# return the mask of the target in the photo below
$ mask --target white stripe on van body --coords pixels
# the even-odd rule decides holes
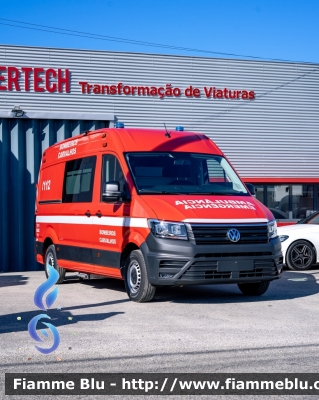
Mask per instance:
[[[145,218],[116,217],[109,217],[103,216],[99,218],[93,214],[91,217],[83,216],[36,216],[36,223],[51,223],[70,224],[93,225],[107,225],[105,226],[131,227],[148,228],[147,219]]]
[[[210,224],[215,223],[220,224],[233,223],[265,223],[269,222],[268,219],[262,218],[252,218],[248,219],[187,219],[183,220],[183,222],[190,223],[205,223]]]
[[[93,214],[91,217],[83,216],[36,216],[36,223],[53,223],[70,224],[93,225],[102,225],[124,227],[122,226],[133,227],[148,228],[147,218],[114,217],[109,217],[103,216],[99,218]],[[232,223],[265,223],[270,222],[266,219],[262,218],[252,218],[250,219],[186,219],[181,222],[190,223],[205,223],[210,224],[215,223],[219,224]]]

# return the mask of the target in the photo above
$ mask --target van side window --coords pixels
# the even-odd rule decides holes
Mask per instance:
[[[128,190],[123,172],[120,165],[118,160],[117,159],[114,155],[109,154],[107,155],[103,155],[102,166],[102,179],[101,192],[103,191],[103,187],[106,182],[114,181],[118,181],[120,184],[120,191],[128,192]],[[101,195],[102,197],[102,192]]]
[[[92,202],[93,187],[94,175],[96,160],[96,156],[92,156],[66,162],[63,190],[63,196],[62,201],[63,203],[78,202]]]

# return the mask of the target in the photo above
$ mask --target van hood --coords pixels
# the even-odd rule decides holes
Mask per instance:
[[[143,195],[141,197],[154,212],[159,220],[181,221],[190,222],[241,222],[245,223],[254,222],[266,222],[274,219],[272,213],[261,203],[253,197],[247,196],[232,196],[200,195]]]

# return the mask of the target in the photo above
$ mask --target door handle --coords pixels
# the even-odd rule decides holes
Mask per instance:
[[[96,214],[97,217],[100,218],[102,217],[102,214],[99,210]]]
[[[90,211],[88,211],[84,214],[88,217],[92,216],[91,215]]]

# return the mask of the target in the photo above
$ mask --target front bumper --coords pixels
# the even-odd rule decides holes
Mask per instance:
[[[141,247],[146,263],[150,283],[156,286],[171,286],[201,284],[218,284],[268,281],[280,278],[283,265],[283,260],[280,241],[278,237],[273,239],[268,243],[256,244],[199,245],[191,241],[187,241],[167,239],[159,239],[150,234]]]

